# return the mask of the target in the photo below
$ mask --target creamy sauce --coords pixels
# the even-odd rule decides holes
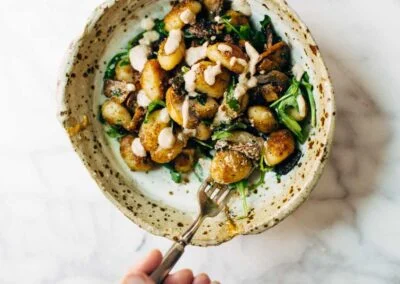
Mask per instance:
[[[196,87],[195,83],[196,79],[196,74],[199,67],[199,65],[198,64],[194,64],[189,71],[184,74],[185,88],[186,91],[190,93],[194,92]]]
[[[131,147],[132,151],[133,152],[135,156],[142,157],[146,157],[147,155],[147,154],[139,138],[135,138],[132,143]]]
[[[158,143],[160,148],[165,149],[170,149],[174,146],[176,139],[173,133],[173,129],[170,127],[165,127],[160,133],[158,137]]]
[[[245,15],[247,16],[251,16],[252,12],[251,13],[251,8],[247,0],[233,0],[232,5],[231,3],[231,8],[236,11],[240,12]]]
[[[148,17],[149,18],[144,18],[141,22],[141,27],[146,30],[148,31],[152,29],[155,25],[155,24],[152,18]]]
[[[257,51],[249,42],[245,42],[245,48],[246,52],[250,59],[249,66],[249,70],[251,73],[251,75],[254,75],[256,70],[256,65],[258,62],[259,57],[259,53]]]
[[[189,118],[189,96],[186,96],[184,101],[182,105],[182,109],[181,109],[183,121],[183,127],[186,129],[189,121],[190,116]]]
[[[167,108],[163,108],[160,112],[159,115],[158,120],[163,123],[168,123],[170,122],[170,118]]]
[[[126,90],[129,92],[132,92],[136,90],[136,88],[134,84],[130,83],[129,82],[126,86]]]
[[[229,64],[231,65],[229,66],[234,66],[236,63],[238,58],[236,57],[232,57],[230,60]]]
[[[221,21],[221,17],[220,16],[216,16],[214,19],[215,22],[219,23]]]
[[[139,40],[139,44],[145,45],[149,45],[153,42],[157,41],[160,37],[159,33],[156,31],[148,31],[143,34],[143,38]]]
[[[138,105],[145,108],[149,106],[148,105],[152,102],[151,101],[147,96],[144,90],[140,90],[137,95],[137,101]]]
[[[206,54],[207,50],[208,42],[205,42],[202,46],[194,47],[190,47],[190,48],[186,50],[185,59],[186,63],[190,66],[203,59],[206,58],[207,55]]]
[[[297,81],[300,81],[305,71],[304,70],[301,65],[297,63],[297,64],[294,65],[292,69],[292,73],[294,74]]]
[[[205,71],[204,72],[204,78],[207,84],[211,86],[215,84],[216,78],[217,75],[221,74],[222,70],[221,69],[221,63],[217,61],[217,65],[207,67]]]
[[[148,46],[144,45],[137,45],[130,50],[129,55],[130,62],[133,68],[138,71],[141,72],[143,69],[147,61],[147,57],[150,53],[150,49]]]
[[[180,18],[183,23],[186,24],[194,23],[196,19],[196,15],[189,9],[187,8],[180,14]]]
[[[168,55],[169,55],[175,52],[178,48],[181,42],[182,38],[182,32],[179,30],[175,29],[170,31],[165,45],[164,48],[165,54]]]
[[[217,47],[219,51],[224,52],[232,52],[232,47],[228,45],[224,44],[218,44],[218,47]]]
[[[298,111],[301,118],[305,118],[307,110],[306,105],[306,103],[303,96],[302,95],[298,95],[300,96],[297,96],[296,100],[298,105]]]
[[[195,137],[197,133],[197,130],[195,129],[189,129],[185,128],[184,127],[183,132],[186,136],[193,137]]]

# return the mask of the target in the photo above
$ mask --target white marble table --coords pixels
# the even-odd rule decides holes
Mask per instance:
[[[400,175],[400,37],[400,0],[367,1],[363,0],[290,0],[291,4],[309,26],[319,44],[331,73],[336,92],[338,110],[336,139],[332,157],[321,181],[309,201],[280,225],[261,235],[241,237],[221,246],[209,248],[189,248],[178,267],[191,267],[196,273],[204,271],[225,283],[400,283],[400,187],[397,179]],[[117,283],[127,268],[152,248],[166,249],[171,242],[150,235],[135,226],[113,207],[98,190],[72,149],[64,133],[55,118],[55,84],[59,63],[71,39],[77,35],[90,12],[102,0],[2,0],[0,12],[0,78],[1,92],[0,115],[1,126],[0,153],[0,283]]]

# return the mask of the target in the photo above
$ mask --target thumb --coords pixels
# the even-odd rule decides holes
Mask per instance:
[[[135,272],[137,273],[132,273],[126,276],[122,282],[122,284],[154,284],[154,281],[151,280],[150,277],[145,274],[140,272]]]

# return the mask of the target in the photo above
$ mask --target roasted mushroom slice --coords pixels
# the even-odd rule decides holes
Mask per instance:
[[[259,160],[261,154],[261,150],[263,145],[263,139],[255,136],[245,131],[235,131],[230,135],[223,139],[218,140],[215,146],[216,150],[226,149],[231,150],[238,151],[243,154],[250,159],[255,161]]]
[[[267,74],[259,75],[256,77],[259,84],[263,84],[259,89],[259,90],[265,100],[270,103],[276,100],[286,91],[290,84],[290,80],[287,75],[279,71],[273,70]]]
[[[223,184],[229,184],[233,183],[238,182],[246,178],[251,174],[253,167],[251,160],[243,154],[237,151],[231,150],[221,150],[216,153],[211,163],[210,173],[213,180],[218,183]]]
[[[182,173],[186,173],[190,172],[193,168],[195,161],[195,150],[191,148],[186,148],[188,149],[183,149],[182,153],[179,154],[174,161],[174,167],[177,171]]]
[[[267,73],[273,70],[286,70],[290,62],[290,47],[284,42],[282,41],[275,44],[270,48],[261,54],[259,59],[259,63],[257,67],[258,72],[263,72]]]
[[[141,125],[144,119],[146,114],[146,110],[143,107],[139,106],[135,108],[134,114],[132,120],[129,125],[129,131],[135,131],[135,132],[139,131]]]
[[[136,90],[136,86],[132,83],[128,83],[120,81],[108,80],[105,83],[104,88],[104,92],[105,96],[110,98],[119,104],[123,104],[130,94],[134,92]]]
[[[140,142],[140,139],[136,137],[131,135],[127,135],[120,140],[120,150],[121,156],[130,169],[134,171],[147,171],[152,170],[153,164],[144,149]]]
[[[285,129],[277,131],[271,133],[267,140],[264,144],[264,160],[268,166],[274,166],[280,163],[290,156],[295,150],[295,140],[293,136],[289,130]]]
[[[231,10],[229,10],[224,14],[230,18],[230,23],[235,26],[249,25],[249,18],[245,15],[237,11]]]

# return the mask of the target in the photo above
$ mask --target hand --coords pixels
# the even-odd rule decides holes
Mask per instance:
[[[155,284],[148,275],[152,273],[162,262],[162,253],[158,250],[154,250],[147,255],[147,256],[132,269],[129,272],[123,279],[122,284]],[[188,269],[184,269],[168,276],[164,282],[164,284],[211,284],[209,277],[205,274],[200,274],[194,278],[192,271]]]

